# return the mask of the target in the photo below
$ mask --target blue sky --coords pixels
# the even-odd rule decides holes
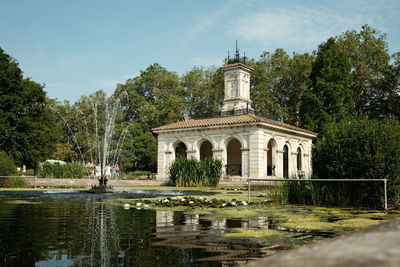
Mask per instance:
[[[257,59],[263,51],[273,51],[277,48],[282,48],[289,52],[313,52],[322,41],[350,29],[360,29],[361,25],[369,24],[387,34],[390,54],[400,50],[400,0],[353,0],[317,1],[233,0],[168,0],[163,1],[93,0],[0,0],[0,47],[15,58],[20,64],[25,76],[46,85],[45,89],[49,97],[74,101],[84,94],[90,94],[97,90],[102,89],[110,93],[114,91],[116,84],[136,76],[151,64],[158,62],[169,70],[182,74],[195,66],[219,66],[229,50],[233,52],[236,38],[239,42],[239,48],[249,56]]]

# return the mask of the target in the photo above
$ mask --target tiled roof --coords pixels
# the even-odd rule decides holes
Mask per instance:
[[[292,130],[314,135],[318,135],[316,133],[297,127],[284,123],[253,115],[254,114],[246,114],[246,115],[212,118],[182,121],[178,122],[169,124],[151,129],[156,132],[161,131],[183,129],[196,128],[200,127],[215,126],[232,125],[236,124],[259,123],[264,123],[269,124],[275,126],[286,128],[288,130]]]

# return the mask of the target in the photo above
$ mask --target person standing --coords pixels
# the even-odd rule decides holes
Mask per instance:
[[[26,174],[26,167],[24,163],[22,166],[22,176],[25,176]]]
[[[106,165],[106,167],[105,174],[107,180],[108,178],[108,181],[111,177],[111,166],[110,165]]]
[[[120,175],[120,170],[118,165],[116,166],[115,167],[115,171],[114,176],[115,174],[115,179],[119,179]]]

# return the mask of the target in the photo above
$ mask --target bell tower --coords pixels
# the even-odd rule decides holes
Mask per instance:
[[[231,112],[235,114],[237,110],[243,110],[254,111],[251,107],[250,92],[250,73],[254,70],[245,64],[246,56],[240,57],[239,50],[237,47],[237,40],[236,42],[236,52],[234,58],[230,58],[228,53],[228,59],[227,64],[220,68],[224,73],[224,97],[223,106],[220,112]]]

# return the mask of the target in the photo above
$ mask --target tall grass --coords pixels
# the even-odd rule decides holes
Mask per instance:
[[[222,163],[220,160],[212,158],[207,158],[201,161],[194,159],[178,158],[169,166],[170,179],[173,184],[177,186],[185,187],[194,186],[217,186],[219,182],[220,178],[222,174]]]
[[[297,204],[314,205],[351,207],[362,207],[379,208],[383,206],[383,199],[384,195],[382,182],[344,182],[316,181],[312,182],[312,179],[300,182],[298,181],[292,181],[288,180],[284,182],[277,182],[270,191],[270,195],[273,202],[281,204]]]
[[[0,187],[11,188],[20,188],[25,187],[27,186],[25,181],[23,178],[19,177],[1,177],[0,180]]]
[[[71,163],[67,163],[63,165],[56,163],[44,163],[41,168],[39,172],[39,176],[45,178],[82,178],[87,175],[87,171],[86,167],[82,164],[78,162],[73,162]]]

